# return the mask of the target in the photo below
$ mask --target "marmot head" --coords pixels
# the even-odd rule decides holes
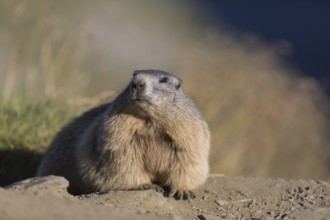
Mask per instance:
[[[133,73],[133,77],[130,86],[129,84],[130,96],[130,100],[134,107],[135,106],[147,110],[148,107],[157,108],[165,108],[171,105],[175,105],[179,96],[182,96],[183,93],[181,88],[182,80],[174,75],[160,70],[138,70]]]

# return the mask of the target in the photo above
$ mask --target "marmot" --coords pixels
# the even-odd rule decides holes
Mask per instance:
[[[91,109],[75,119],[58,133],[45,154],[38,170],[37,176],[52,175],[58,175],[67,178],[70,184],[68,191],[74,194],[97,192],[105,192],[115,189],[127,190],[142,189],[155,189],[177,199],[187,199],[196,197],[191,190],[204,183],[209,173],[208,159],[210,144],[210,135],[208,127],[193,103],[183,92],[181,86],[182,80],[173,74],[159,70],[138,70],[133,73],[133,77],[130,83],[124,90],[113,102]]]

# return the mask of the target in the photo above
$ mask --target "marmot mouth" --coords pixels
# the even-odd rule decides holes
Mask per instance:
[[[141,107],[145,107],[149,104],[150,104],[148,101],[148,100],[141,98],[136,98],[132,99],[133,106],[134,105]]]
[[[147,102],[147,100],[140,98],[136,98],[131,100],[134,102]]]

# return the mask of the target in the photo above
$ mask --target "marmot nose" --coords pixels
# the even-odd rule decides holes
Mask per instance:
[[[133,89],[141,90],[145,88],[146,84],[143,80],[139,79],[134,80],[132,81],[132,85]]]

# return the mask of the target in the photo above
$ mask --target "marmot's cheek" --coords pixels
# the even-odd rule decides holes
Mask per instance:
[[[159,97],[155,96],[157,97],[153,97],[151,101],[152,105],[156,107],[156,108],[160,108],[162,109],[166,107],[167,106],[164,106],[165,103],[163,98]]]

